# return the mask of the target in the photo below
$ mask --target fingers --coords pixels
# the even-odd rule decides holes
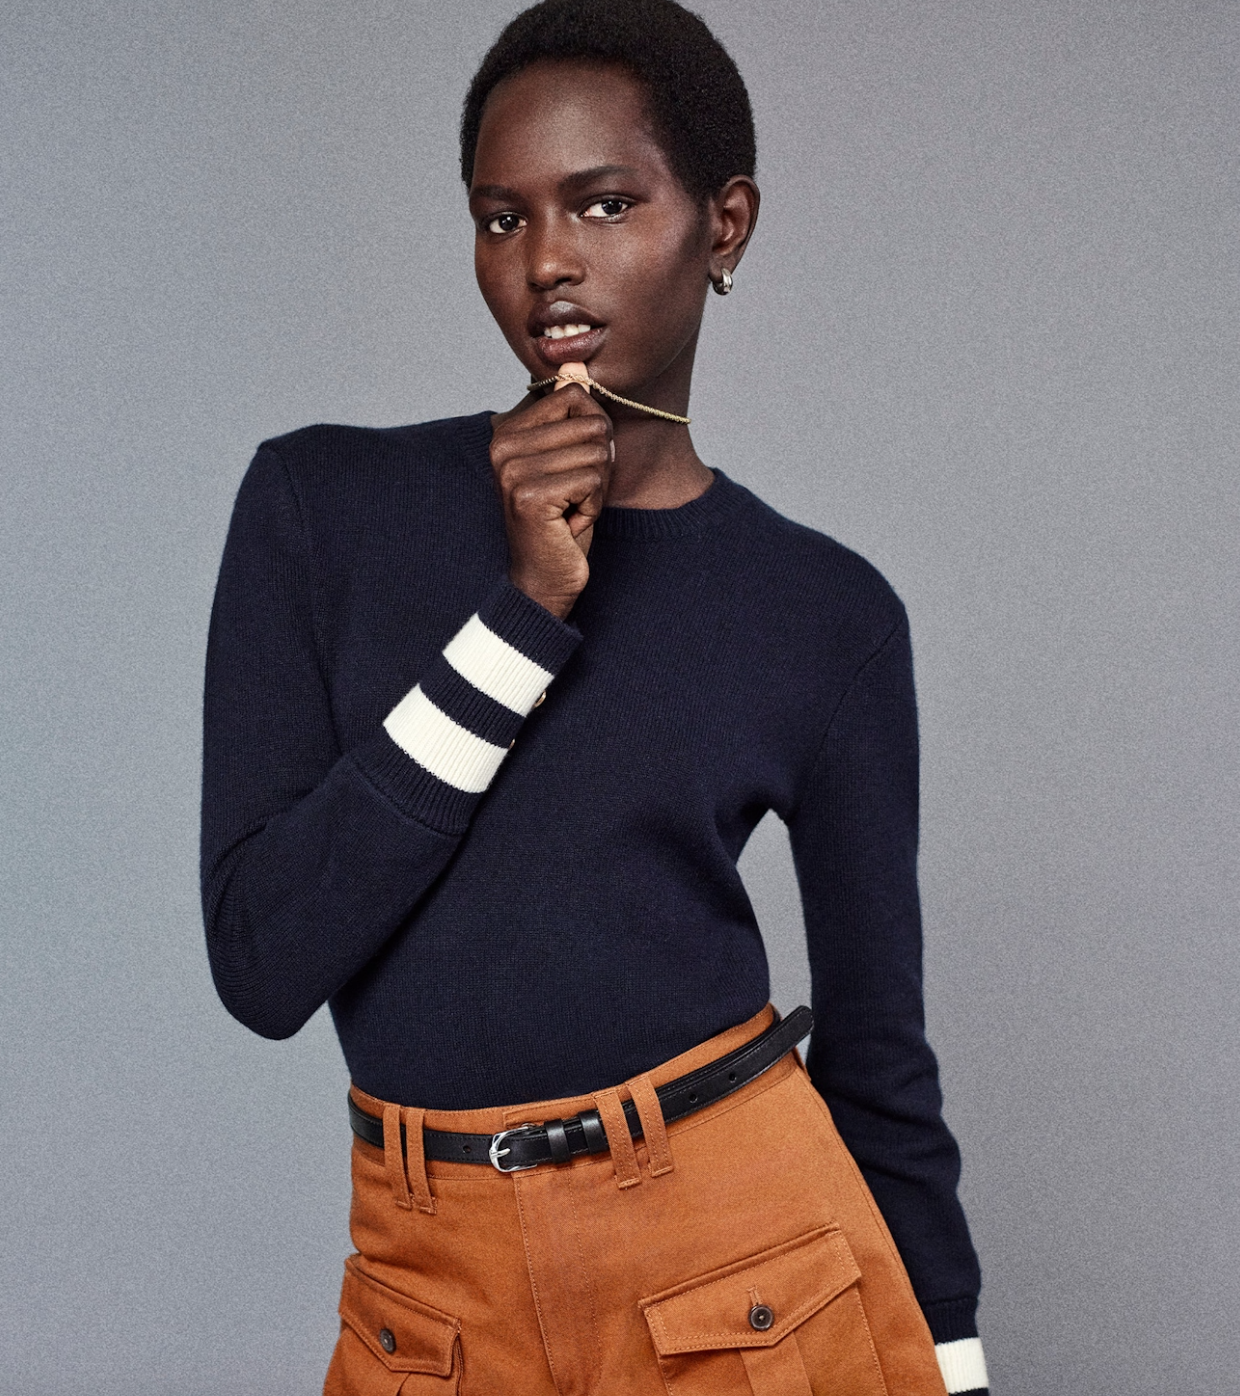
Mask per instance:
[[[537,399],[510,419],[509,426],[519,429],[524,425],[574,416],[607,415],[604,409],[590,394],[587,388],[577,383],[571,383]]]
[[[559,476],[582,469],[594,469],[605,483],[612,463],[611,441],[600,441],[574,442],[555,448],[507,458],[496,464],[495,471],[502,492],[506,494],[526,483],[544,479],[554,488]]]
[[[611,419],[582,386],[573,384],[536,401],[504,421],[494,434],[490,451],[496,484],[502,497],[509,545],[510,578],[519,588],[557,615],[566,615],[589,577],[586,561],[595,522],[602,512],[614,454]]]
[[[585,469],[600,474],[599,488],[605,491],[607,477],[615,455],[611,419],[578,388],[563,390],[580,398],[590,410],[572,417],[562,415],[553,419],[528,421],[518,430],[501,430],[492,442],[491,457],[499,488],[506,498],[528,481],[547,480]],[[580,504],[582,499],[573,499],[571,503]]]
[[[499,470],[517,459],[549,456],[565,450],[597,448],[601,456],[610,459],[612,432],[610,419],[604,414],[591,416],[568,418],[532,424],[519,431],[497,433],[492,445],[491,457],[493,465]]]
[[[558,392],[537,400],[508,419],[496,434],[496,442],[514,440],[553,424],[571,422],[577,423],[583,432],[603,428],[611,432],[611,419],[601,406],[582,388],[574,384]]]
[[[567,466],[554,473],[531,474],[527,479],[515,482],[505,492],[505,508],[510,521],[510,535],[514,528],[522,532],[566,520],[573,537],[601,514],[606,487],[606,475],[596,462]]]
[[[596,465],[583,465],[575,468],[567,468],[553,475],[540,475],[516,484],[507,494],[508,512],[524,522],[553,521],[572,511],[572,518],[581,513],[590,522],[601,512],[606,482],[604,474]]]
[[[502,489],[514,461],[539,457],[546,469],[571,467],[574,462],[561,459],[558,465],[553,461],[559,452],[576,447],[597,446],[605,464],[610,464],[615,457],[611,418],[580,386],[573,384],[538,401],[511,418],[496,432],[491,445],[491,461]]]
[[[602,512],[606,483],[605,471],[595,462],[576,466],[570,464],[566,453],[561,454],[555,471],[533,469],[527,477],[505,488],[503,493],[510,562],[509,575],[515,585],[554,614],[566,616],[589,577],[586,555],[591,545],[594,522]]]
[[[555,390],[533,402],[522,412],[520,416],[542,415],[565,416],[587,416],[593,412],[602,412],[602,407],[592,397],[583,383],[561,383]]]

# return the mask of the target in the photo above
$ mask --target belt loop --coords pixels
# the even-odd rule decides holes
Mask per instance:
[[[425,1110],[420,1108],[406,1107],[401,1110],[405,1134],[405,1170],[409,1191],[418,1210],[428,1214],[434,1214],[436,1210],[435,1200],[431,1192],[426,1169],[423,1134]]]
[[[402,1151],[400,1124],[400,1106],[385,1102],[383,1112],[383,1138],[386,1169],[396,1205],[405,1209],[411,1209],[410,1193]]]
[[[617,1088],[608,1088],[594,1094],[594,1099],[604,1126],[614,1164],[618,1188],[623,1189],[642,1183],[641,1176],[632,1139]]]
[[[648,1072],[626,1083],[638,1112],[648,1153],[650,1177],[657,1177],[673,1171],[674,1166],[662,1111],[653,1082]]]

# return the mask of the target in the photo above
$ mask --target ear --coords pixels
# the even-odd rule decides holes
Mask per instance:
[[[708,208],[711,227],[711,244],[708,274],[712,282],[718,282],[724,270],[734,272],[743,255],[756,223],[760,201],[760,193],[754,180],[747,176],[735,176],[710,198]]]

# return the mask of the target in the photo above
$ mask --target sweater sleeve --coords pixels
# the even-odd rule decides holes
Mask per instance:
[[[277,453],[260,450],[240,488],[224,551],[211,619],[205,677],[201,874],[207,944],[215,985],[226,1007],[239,1021],[265,1037],[290,1037],[404,926],[457,847],[522,722],[579,642],[579,633],[502,580],[375,732],[349,751],[339,749],[315,626],[312,560],[292,483]]]
[[[981,1274],[956,1189],[961,1169],[958,1148],[944,1121],[936,1060],[925,1036],[922,984],[922,935],[916,869],[918,833],[918,738],[909,631],[902,610],[896,626],[857,673],[831,720],[810,779],[788,822],[806,921],[815,1025],[807,1067],[889,1226],[931,1330],[949,1393],[986,1391],[987,1377],[975,1320]]]

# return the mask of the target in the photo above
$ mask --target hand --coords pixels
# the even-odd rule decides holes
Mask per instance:
[[[587,560],[594,524],[602,510],[614,452],[611,420],[584,388],[571,383],[513,414],[496,429],[491,446],[491,462],[503,503],[510,555],[510,580],[520,590],[561,619],[567,616],[589,577]]]

